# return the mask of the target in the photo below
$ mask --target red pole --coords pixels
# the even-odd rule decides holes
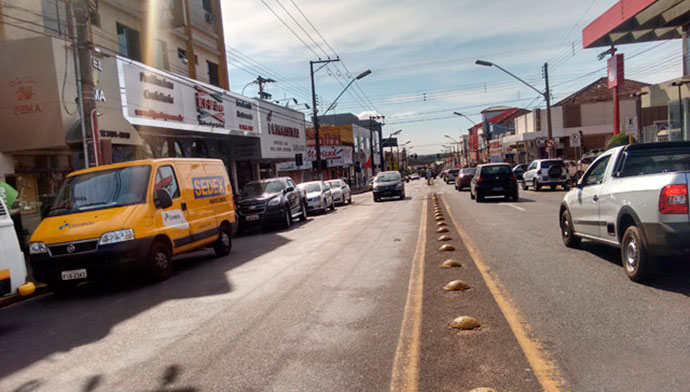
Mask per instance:
[[[618,86],[617,85],[613,88],[613,92],[614,118],[614,127],[613,134],[615,135],[619,134],[620,126],[620,106],[618,90]]]

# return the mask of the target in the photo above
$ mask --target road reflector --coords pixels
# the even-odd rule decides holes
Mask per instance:
[[[437,233],[445,233],[449,232],[448,228],[444,227],[442,227],[437,230]]]
[[[438,222],[436,225],[439,226],[446,226],[446,223],[443,221]]]
[[[481,323],[476,319],[470,316],[460,316],[453,320],[450,325],[451,328],[467,330],[470,330],[478,328],[481,326]]]
[[[459,261],[452,259],[448,259],[442,263],[441,267],[444,268],[452,268],[461,267],[462,265]]]
[[[442,251],[454,251],[455,249],[454,247],[448,244],[444,244],[446,245],[441,246],[439,250]]]
[[[446,235],[443,235],[438,238],[439,243],[440,242],[443,242],[452,240],[452,238]]]
[[[470,285],[463,281],[459,280],[455,280],[450,282],[443,287],[444,290],[449,291],[463,291],[468,289],[471,288]]]
[[[440,217],[436,217],[437,222],[438,221],[442,221],[446,219],[445,218],[444,219],[441,215]]]

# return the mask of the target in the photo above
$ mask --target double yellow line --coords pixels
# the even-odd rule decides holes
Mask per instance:
[[[426,245],[427,217],[428,200],[424,199],[417,246],[411,270],[408,292],[398,344],[395,356],[390,387],[390,391],[419,391],[419,367],[424,269],[424,258]],[[457,222],[445,200],[440,197],[452,222],[479,271],[482,277],[509,325],[533,371],[545,392],[559,392],[563,390],[563,378],[554,362],[550,359],[542,345],[534,339],[528,324],[522,317],[502,284],[490,274],[485,262],[465,231]]]

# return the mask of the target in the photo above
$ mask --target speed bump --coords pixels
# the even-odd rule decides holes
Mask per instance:
[[[448,225],[444,222],[446,221],[441,221],[436,224],[438,226],[444,226]]]
[[[435,220],[439,221],[443,221],[446,219],[442,217],[444,216],[440,216],[435,218],[437,219]]]
[[[452,245],[446,244],[444,245],[442,245],[439,250],[442,251],[454,251],[455,249]]]
[[[461,267],[462,265],[459,261],[452,259],[448,259],[442,263],[441,267],[444,268],[454,268]]]
[[[463,281],[459,280],[454,280],[445,285],[443,288],[446,291],[463,291],[468,289],[471,288],[470,285]]]
[[[448,228],[444,227],[440,227],[437,231],[437,233],[445,233],[449,232]]]
[[[452,238],[446,235],[443,235],[438,238],[439,243],[440,242],[443,242],[452,240]]]
[[[460,316],[453,320],[450,325],[451,328],[466,330],[470,330],[478,328],[482,325],[478,320],[473,317],[469,316]]]

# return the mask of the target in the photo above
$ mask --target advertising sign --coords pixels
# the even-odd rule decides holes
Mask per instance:
[[[157,127],[170,128],[199,132],[258,137],[260,133],[258,126],[258,115],[256,103],[248,98],[226,91],[220,88],[159,70],[140,63],[118,57],[117,64],[123,104],[122,108],[124,115],[131,124]]]
[[[322,146],[320,149],[322,159],[326,161],[328,167],[339,167],[348,166],[353,164],[352,155],[352,147],[348,146]],[[316,155],[315,148],[309,147],[306,154],[305,161],[305,167],[311,167],[312,162],[316,160]]]
[[[18,195],[18,192],[8,184],[4,182],[0,182],[0,199],[4,199],[3,200],[8,209],[13,205]]]
[[[617,54],[607,59],[608,81],[608,87],[611,88],[622,85],[624,82],[624,59],[623,54]]]
[[[338,126],[324,124],[319,126],[319,133],[320,145],[335,145],[352,144],[354,143],[353,130],[352,124],[336,125]],[[315,146],[314,128],[309,128],[306,130],[307,146]]]
[[[261,145],[261,157],[264,159],[294,159],[296,154],[306,154],[306,145],[305,122],[304,114],[284,107],[265,102],[259,102],[259,126],[261,135],[260,139]]]

